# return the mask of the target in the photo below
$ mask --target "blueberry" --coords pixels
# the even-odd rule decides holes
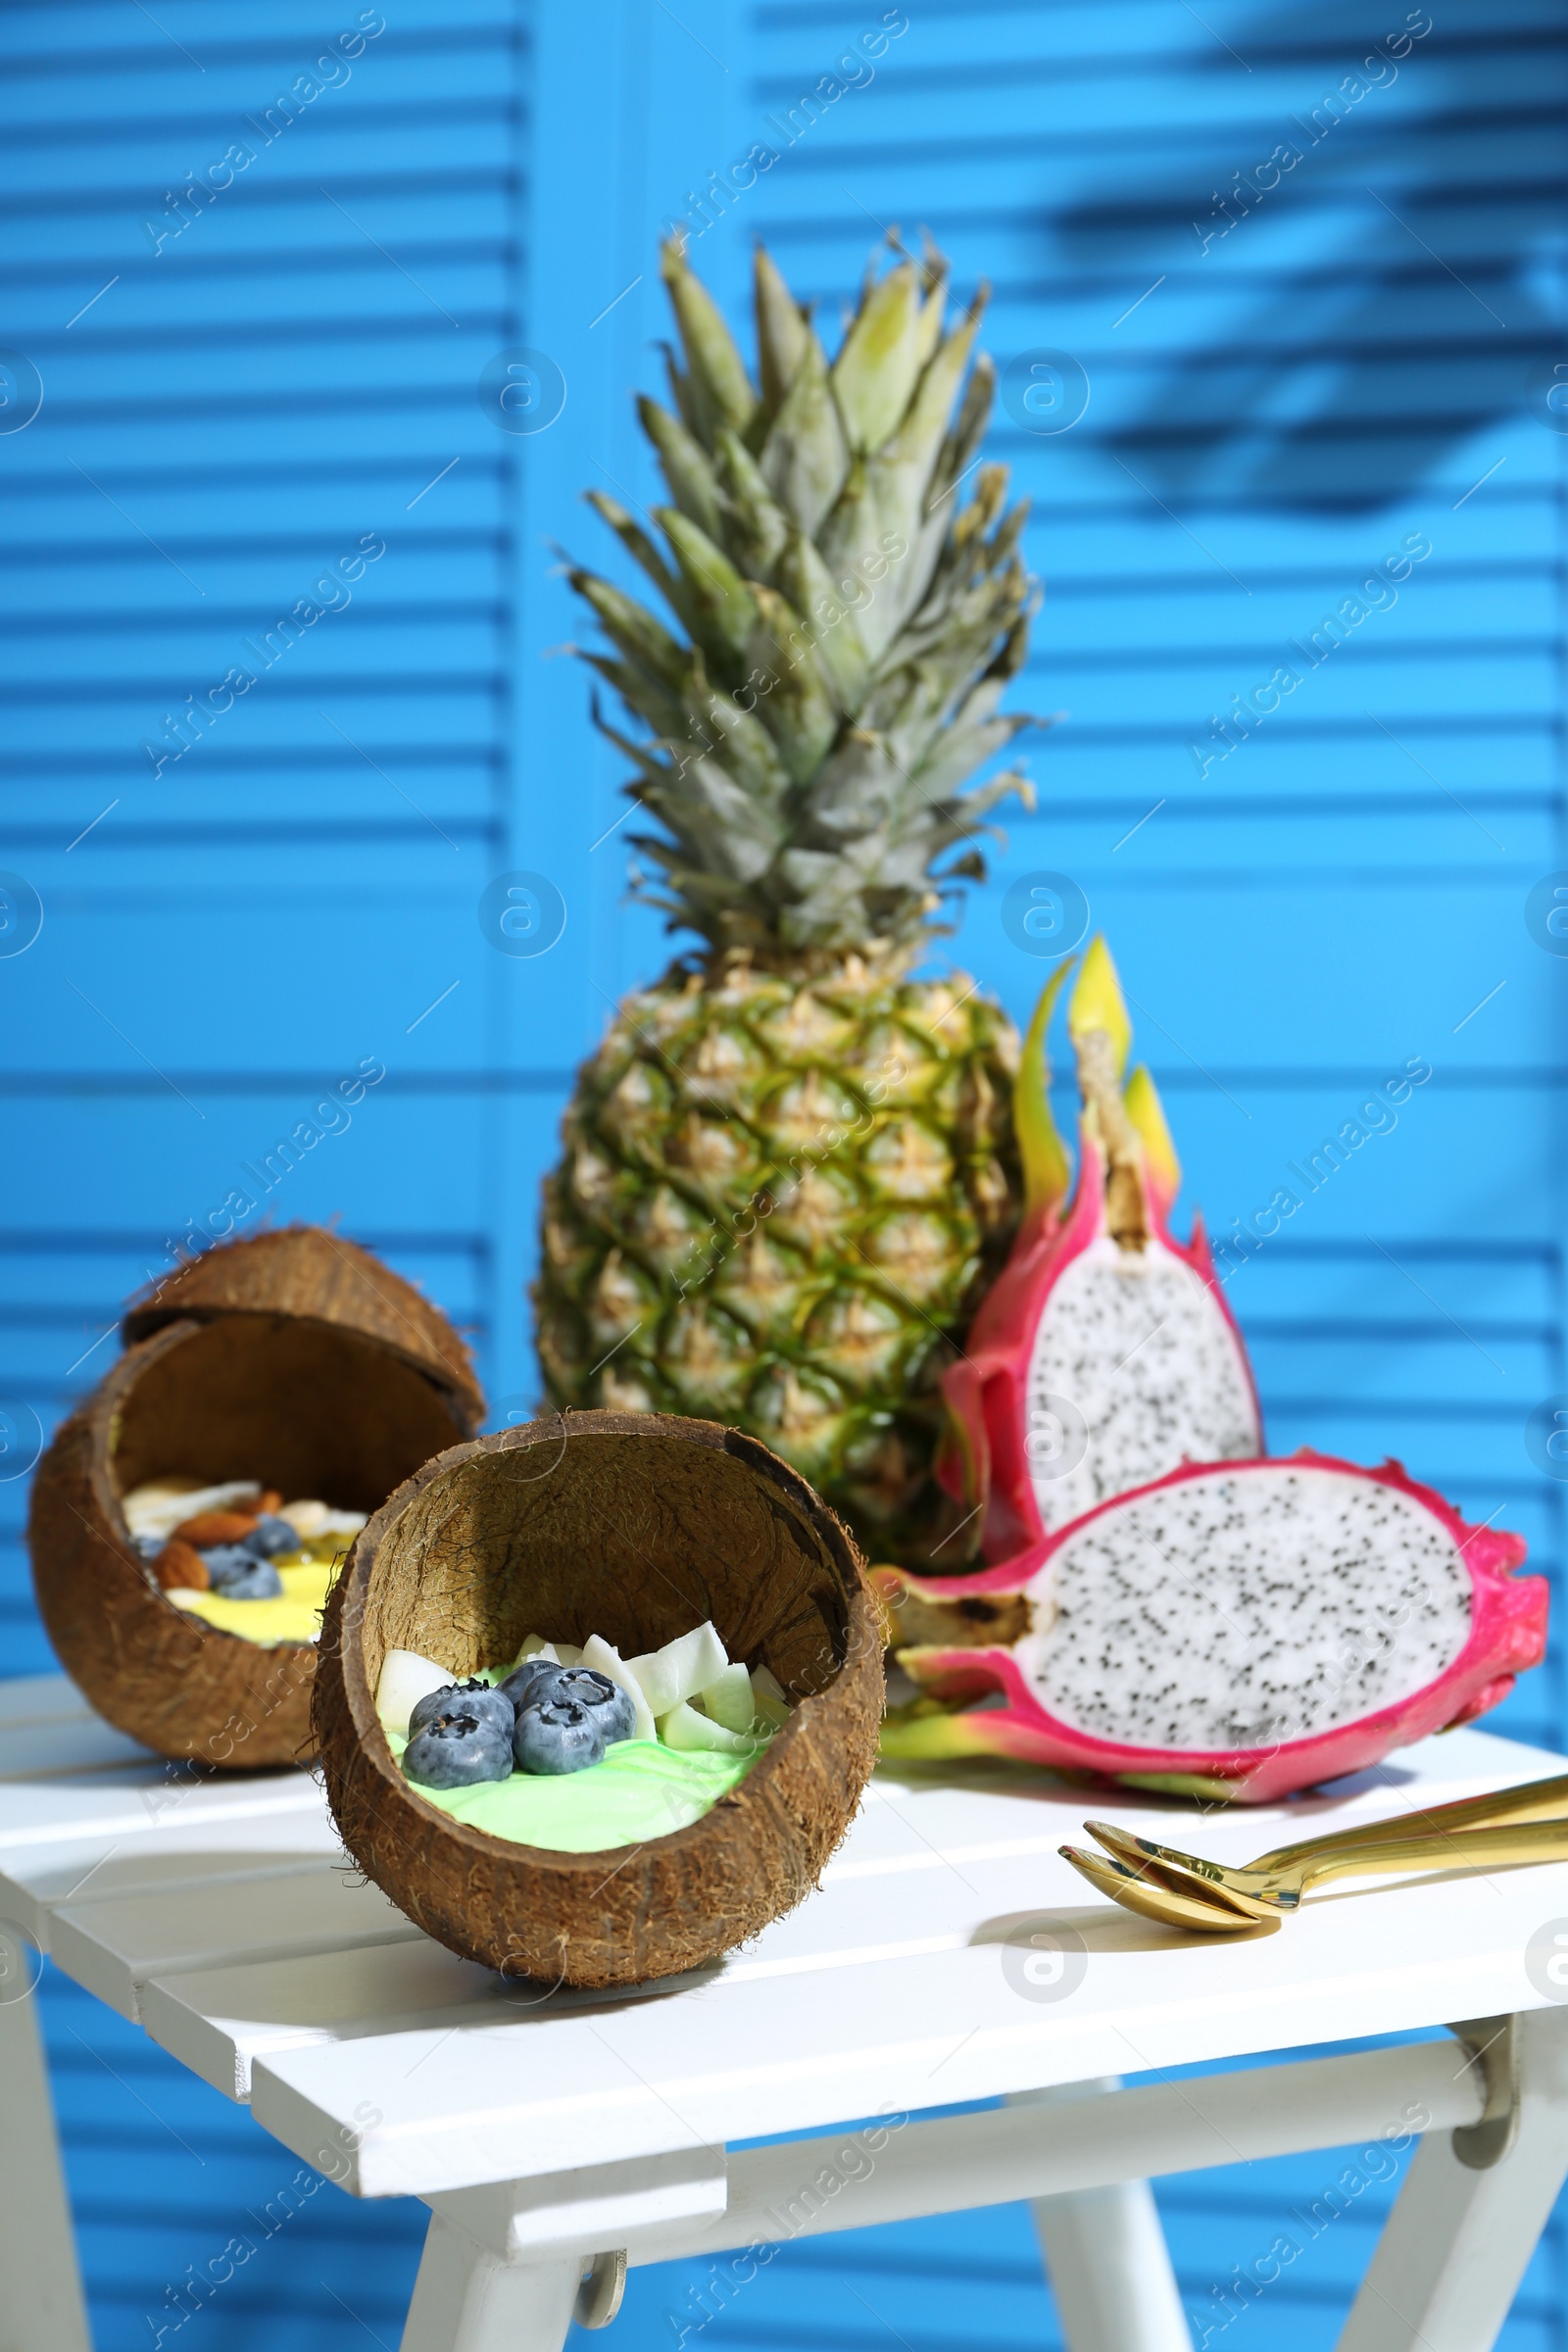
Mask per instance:
[[[606,1743],[601,1712],[550,1695],[524,1705],[517,1713],[513,1749],[518,1767],[527,1773],[557,1775],[573,1772],[602,1760]]]
[[[416,1737],[410,1740],[403,1755],[403,1769],[410,1780],[433,1788],[454,1788],[509,1778],[513,1767],[512,1744],[496,1719],[456,1707],[429,1717]]]
[[[635,1736],[635,1709],[629,1693],[600,1671],[578,1667],[566,1667],[550,1660],[530,1660],[508,1676],[499,1688],[508,1692],[518,1710],[547,1700],[578,1706],[595,1714],[607,1745]]]
[[[226,1583],[219,1588],[223,1597],[240,1600],[264,1600],[281,1596],[284,1589],[278,1570],[269,1561],[254,1561],[249,1572]]]
[[[301,1549],[301,1539],[290,1522],[274,1514],[265,1514],[259,1518],[256,1528],[244,1540],[243,1547],[258,1557],[268,1558]]]
[[[283,1591],[281,1577],[270,1561],[261,1559],[242,1545],[216,1545],[201,1550],[200,1555],[207,1567],[212,1588],[224,1597],[239,1599],[265,1599],[278,1596]]]
[[[258,1564],[256,1556],[242,1544],[224,1544],[200,1547],[200,1555],[207,1566],[213,1588],[220,1589],[232,1579],[252,1573]]]
[[[527,1703],[530,1691],[545,1677],[558,1677],[565,1671],[558,1660],[538,1655],[524,1661],[513,1669],[497,1688],[506,1693],[517,1709]]]
[[[466,1682],[449,1684],[419,1699],[411,1711],[409,1722],[410,1740],[419,1734],[433,1717],[448,1712],[470,1713],[480,1720],[493,1722],[510,1745],[515,1719],[514,1701],[501,1690],[473,1678]]]
[[[606,1745],[635,1737],[636,1715],[632,1697],[623,1688],[599,1671],[580,1667],[564,1669],[549,1694],[555,1699],[565,1701],[587,1709],[601,1728]]]

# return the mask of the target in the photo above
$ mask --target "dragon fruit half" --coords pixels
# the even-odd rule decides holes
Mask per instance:
[[[997,1569],[927,1582],[878,1570],[900,1665],[932,1695],[894,1713],[884,1728],[883,1753],[907,1758],[990,1753],[1177,1792],[1259,1802],[1372,1765],[1393,1750],[1494,1705],[1544,1650],[1547,1588],[1542,1577],[1511,1578],[1526,1552],[1520,1537],[1471,1525],[1391,1460],[1375,1471],[1305,1449],[1288,1458],[1188,1464],[1100,1505]]]
[[[1217,1284],[1200,1220],[1185,1247],[1173,1239],[1168,1220],[1181,1173],[1153,1083],[1144,1066],[1122,1087],[1131,1030],[1117,976],[1102,937],[1089,948],[1067,1012],[1084,1103],[1077,1190],[1064,1215],[1069,1164],[1050,1109],[1044,1042],[1066,964],[1045,990],[1028,1033],[1014,1094],[1014,1114],[1025,1177],[1025,1213],[1009,1262],[977,1312],[963,1357],[943,1379],[952,1435],[940,1467],[945,1486],[980,1513],[979,1549],[989,1563],[1008,1559],[1108,1497],[1145,1484],[1183,1462],[1250,1457],[1264,1450],[1260,1416],[1246,1349]]]

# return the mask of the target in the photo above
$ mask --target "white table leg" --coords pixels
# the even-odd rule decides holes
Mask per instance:
[[[1338,2352],[1488,2352],[1498,2334],[1568,2169],[1568,2011],[1552,2008],[1520,2018],[1521,2115],[1518,2138],[1510,2154],[1489,2171],[1470,2171],[1453,2156],[1449,2132],[1435,2132],[1423,2138],[1342,2336]],[[1463,2052],[1455,2044],[1455,2065],[1463,2064]]]
[[[432,2213],[400,2352],[561,2352],[582,2276],[581,2260],[511,2266],[443,2218]]]
[[[1032,2211],[1067,2352],[1191,2352],[1192,2339],[1152,2194],[1148,2182],[1140,2180],[1032,2200]],[[1120,2088],[1119,2078],[1111,2077],[1043,2092],[1016,2094],[1008,2104],[1060,2103]]]
[[[47,2073],[39,2038],[35,2000],[19,1987],[16,1966],[29,1963],[13,1931],[0,1925],[0,2352],[91,2352],[73,2230],[60,2160]]]

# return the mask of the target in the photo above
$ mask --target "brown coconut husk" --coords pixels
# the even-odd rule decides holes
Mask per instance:
[[[370,1251],[321,1227],[292,1226],[214,1249],[154,1285],[128,1307],[121,1329],[127,1346],[178,1320],[205,1322],[248,1312],[322,1324],[375,1341],[382,1349],[416,1367],[463,1400],[472,1427],[484,1419],[485,1403],[466,1346],[442,1313]]]
[[[151,1478],[175,1471],[215,1483],[250,1476],[288,1498],[311,1495],[369,1513],[421,1462],[473,1432],[485,1409],[463,1341],[426,1299],[365,1250],[318,1229],[294,1228],[218,1249],[131,1307],[122,1327],[130,1345],[98,1389],[59,1430],[36,1474],[28,1531],[38,1605],[60,1661],[105,1719],[165,1756],[234,1768],[300,1762],[311,1753],[310,1690],[318,1659],[315,1644],[261,1647],[174,1607],[131,1544],[120,1497]]]
[[[330,1804],[348,1851],[413,1921],[455,1952],[522,1980],[604,1988],[699,1968],[758,1932],[808,1893],[853,1818],[874,1760],[883,1698],[882,1641],[859,1555],[842,1524],[801,1477],[755,1440],[712,1424],[658,1415],[583,1412],[550,1418],[457,1447],[424,1466],[382,1506],[359,1539],[328,1605],[313,1714]],[[531,1632],[579,1644],[596,1632],[629,1657],[657,1647],[710,1617],[731,1658],[768,1667],[797,1704],[741,1785],[695,1824],[643,1845],[578,1855],[528,1847],[467,1827],[430,1803],[393,1760],[373,1696],[387,1649],[412,1648],[463,1675],[514,1656]]]

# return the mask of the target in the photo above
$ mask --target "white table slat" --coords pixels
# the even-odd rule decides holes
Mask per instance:
[[[1435,2020],[1541,2007],[1524,1968],[1524,1945],[1542,1920],[1568,1915],[1568,1865],[1372,1893],[1366,1883],[1259,1939],[1186,1938],[1165,1931],[1129,1949],[1126,1932],[1088,1905],[1048,1905],[1055,1922],[1077,1928],[1089,1949],[1086,1977],[1067,1999],[1036,2004],[1009,1985],[995,1944],[840,1971],[713,1983],[667,1996],[569,2014],[541,2012],[456,2030],[446,2025],[274,2052],[254,2063],[251,2099],[260,2122],[309,2162],[337,2147],[342,2184],[362,2194],[421,2193],[828,2125],[839,2118],[994,2097],[1009,2091],[1430,2027]]]
[[[1331,2037],[1367,2035],[1538,2003],[1521,1958],[1532,1928],[1568,1907],[1568,1865],[1375,1892],[1366,1882],[1317,1902],[1275,1936],[1234,1942],[1176,1936],[1090,1898],[1053,1850],[1090,1809],[1082,1793],[1024,1782],[1028,1794],[903,1784],[883,1778],[821,1892],[706,1978],[624,1997],[533,1996],[415,1944],[246,1972],[164,1973],[148,2003],[160,2039],[221,2087],[240,2089],[248,2061],[261,2119],[303,2154],[378,2117],[355,2150],[349,2184],[368,2194],[419,2192],[537,2172],[543,2147],[553,2168],[815,2126],[885,2105],[928,2105]],[[1107,1799],[1106,1810],[1168,1822],[1220,1857],[1240,1858],[1283,1835],[1335,1819],[1396,1817],[1426,1803],[1548,1773],[1559,1759],[1478,1734],[1456,1735],[1401,1758],[1396,1780],[1299,1807],[1239,1811],[1205,1818]],[[999,1947],[1019,1918],[1042,1914],[1083,1936],[1089,1965],[1084,1984],[1061,2004],[1034,2004],[1007,1984]],[[942,1831],[961,1832],[942,1866],[930,1866]]]
[[[0,1727],[28,1722],[62,1721],[73,1718],[99,1721],[85,1696],[66,1676],[56,1673],[37,1676],[0,1679]]]
[[[1144,1797],[1095,1799],[1015,1774],[954,1785],[880,1777],[819,1892],[692,1987],[726,1987],[789,1977],[885,1969],[908,1960],[1000,1939],[1019,1915],[1042,1909],[1095,1936],[1097,1950],[1167,1950],[1169,1932],[1093,1899],[1055,1851],[1097,1801],[1125,1818],[1171,1825],[1170,1833],[1238,1859],[1299,1830],[1398,1815],[1414,1802],[1432,1803],[1546,1773],[1558,1759],[1480,1735],[1460,1734],[1424,1745],[1419,1779],[1404,1769],[1395,1787],[1378,1782],[1341,1797],[1200,1820]],[[540,1994],[465,1964],[422,1937],[389,1949],[304,1956],[256,1968],[164,1972],[143,1993],[143,2021],[156,2039],[229,2096],[247,2097],[252,2064],[275,2048],[405,2032],[439,2013],[442,2028],[467,2023],[486,2029],[518,2015],[557,2016],[590,2005],[622,2006],[628,1995]],[[672,1987],[655,1985],[636,1995],[670,2000]]]
[[[5,1827],[0,1833],[0,1872],[18,1851],[78,1839],[106,1844],[178,1823],[185,1828],[250,1819],[276,1818],[323,1807],[322,1793],[307,1774],[215,1776],[204,1782],[173,1781],[164,1772],[137,1767],[137,1776],[109,1786],[11,1783],[4,1789]]]
[[[100,1774],[130,1770],[144,1773],[151,1759],[147,1748],[99,1720],[71,1718],[0,1724],[0,1782],[36,1781],[48,1776]]]
[[[1432,1994],[1404,1965],[1405,1997],[1363,1946],[1383,1912],[1341,1896],[1256,1943],[1185,1939],[1090,1897],[1055,1850],[1092,1809],[1147,1821],[1235,1860],[1289,1836],[1377,1818],[1553,1771],[1560,1759],[1469,1731],[1413,1749],[1325,1797],[1200,1817],[1132,1793],[1099,1798],[1003,1768],[955,1777],[883,1771],[818,1892],[721,1966],[671,1985],[608,1996],[514,1987],[432,1944],[379,1894],[326,1866],[337,1842],[318,1788],[306,1775],[237,1775],[181,1785],[157,1766],[145,1787],[99,1793],[95,1818],[75,1790],[12,1783],[0,1844],[0,1913],[35,1925],[64,1969],[232,2097],[249,2091],[287,2144],[361,2128],[371,2083],[393,2086],[395,2099],[358,2148],[351,2185],[373,2195],[527,2175],[547,2144],[552,2166],[815,2126],[890,2103],[927,2105],[1174,2062],[1160,2022],[1181,2011],[1180,2060],[1430,2022]],[[1470,1940],[1449,1931],[1452,1888],[1413,1888],[1382,1902],[1438,1904],[1451,2015],[1529,2004],[1516,1931],[1474,1944],[1483,1918],[1548,1899],[1568,1914],[1568,1870],[1500,1875],[1490,1911],[1468,1910]],[[1021,1919],[1042,1913],[1084,1937],[1090,1973],[1069,2001],[1041,2006],[1007,1985],[1000,1946]],[[1213,2045],[1192,2046],[1194,1991],[1223,1985],[1205,2005]],[[1496,1984],[1505,1953],[1512,1961],[1505,2000]]]
[[[405,2344],[431,2352],[529,2340],[556,2352],[583,2250],[620,2245],[639,2261],[774,2232],[780,2200],[811,2230],[850,2222],[800,2185],[798,2166],[834,2168],[843,2119],[1004,2099],[1004,2107],[902,2129],[853,2218],[908,2218],[1023,2190],[1035,2196],[1077,2352],[1125,2343],[1173,2352],[1188,2332],[1143,2173],[1327,2144],[1365,2123],[1427,2133],[1350,2332],[1361,2352],[1457,2352],[1495,2333],[1568,2162],[1568,2021],[1533,1984],[1524,1962],[1533,1936],[1568,1924],[1568,1864],[1379,1887],[1363,1880],[1322,1894],[1281,1929],[1225,1939],[1176,1935],[1085,1894],[1055,1850],[1090,1811],[1107,1811],[1231,1861],[1318,1828],[1419,1818],[1433,1803],[1563,1771],[1563,1759],[1470,1731],[1425,1743],[1358,1781],[1285,1806],[1202,1815],[1132,1793],[1093,1797],[1021,1773],[883,1771],[818,1891],[739,1953],[686,1979],[610,1995],[524,1988],[446,1953],[343,1867],[319,1789],[301,1774],[184,1781],[91,1721],[74,1694],[42,1680],[0,1709],[0,1915],[32,1920],[64,1968],[230,2096],[245,2097],[272,2135],[355,2193],[423,2195],[437,2206]],[[1522,2132],[1506,2176],[1466,2172],[1441,2127],[1472,2116],[1481,2090],[1446,2041],[1120,2094],[1072,2116],[1060,2105],[1106,2080],[1434,2029],[1445,2020],[1521,2012]],[[1055,1985],[1024,1978],[1011,1938],[1054,1927],[1080,1957]],[[542,2334],[537,2267],[550,2255],[559,2295]],[[1392,2094],[1415,2085],[1420,2097],[1382,2121]],[[743,2143],[787,2133],[812,2137],[748,2151]],[[53,2140],[45,2102],[29,2144]],[[1420,2289],[1422,2326],[1397,2318]],[[1455,2291],[1476,2307],[1455,2331]],[[1080,2270],[1098,2293],[1073,2301]]]
[[[51,1935],[53,1957],[66,1973],[126,2018],[138,2018],[140,1985],[149,1978],[198,1966],[270,1959],[420,1937],[420,1932],[373,1886],[355,1884],[327,1863],[262,1878],[250,1876],[220,1885],[202,1884],[105,1901],[79,1901],[54,1911]]]
[[[0,1877],[0,1916],[21,1927],[43,1948],[49,1946],[53,1915],[72,1905],[158,1893],[200,1885],[220,1886],[243,1879],[286,1875],[309,1863],[343,1861],[337,1828],[323,1807],[223,1823],[207,1829],[162,1829],[142,1836],[51,1844],[9,1854]]]
[[[249,2100],[252,2067],[258,2055],[364,2034],[393,2034],[430,2025],[457,2026],[510,2022],[517,2012],[504,2004],[508,1988],[499,1976],[420,1936],[414,1941],[312,1955],[283,1961],[200,1970],[149,1980],[141,1990],[141,2021],[148,2034],[188,2068],[232,2099]],[[528,1988],[513,1988],[514,1995],[528,1998]]]

